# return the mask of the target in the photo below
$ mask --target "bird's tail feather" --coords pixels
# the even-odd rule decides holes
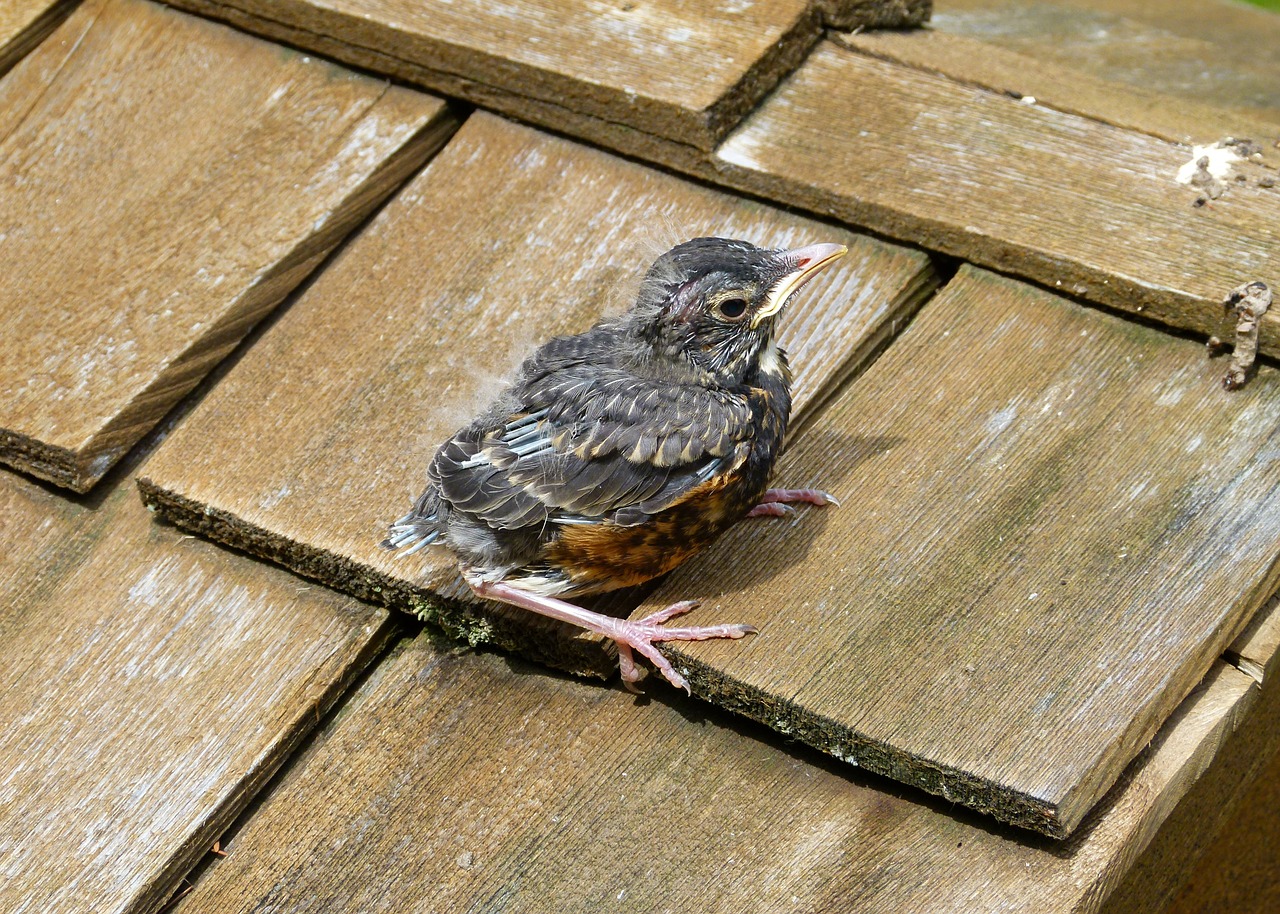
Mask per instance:
[[[443,510],[438,496],[433,487],[428,489],[409,512],[390,525],[389,534],[380,544],[383,548],[391,550],[400,550],[400,556],[411,555],[430,545],[439,541],[442,533]]]

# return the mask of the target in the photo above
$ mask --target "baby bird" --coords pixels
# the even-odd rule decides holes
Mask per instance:
[[[654,645],[663,641],[739,638],[756,630],[749,624],[667,628],[665,622],[696,607],[696,601],[681,601],[636,622],[593,612],[564,599],[640,584],[674,569],[747,515],[785,515],[788,502],[836,503],[818,490],[768,489],[771,470],[782,447],[791,407],[791,369],[774,336],[778,317],[804,283],[848,251],[842,244],[815,244],[789,251],[762,249],[744,241],[705,236],[680,244],[657,259],[642,282],[635,304],[623,315],[604,319],[582,334],[551,339],[525,361],[511,384],[485,412],[441,445],[428,468],[428,486],[410,512],[392,524],[383,546],[411,553],[437,543],[456,554],[463,577],[476,595],[524,608],[599,633],[617,642],[621,677],[629,689],[640,676],[631,651],[639,651],[677,688],[689,686]]]

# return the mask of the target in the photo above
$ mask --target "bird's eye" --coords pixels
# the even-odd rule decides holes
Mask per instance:
[[[738,297],[732,297],[716,303],[715,307],[717,314],[725,320],[734,321],[742,319],[747,312],[748,304],[745,299]]]

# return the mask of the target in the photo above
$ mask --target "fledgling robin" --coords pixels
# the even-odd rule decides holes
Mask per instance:
[[[663,254],[650,268],[629,312],[601,321],[583,334],[551,339],[524,362],[510,386],[484,413],[441,445],[429,466],[427,489],[381,545],[413,552],[437,542],[456,554],[464,579],[478,596],[509,603],[601,634],[617,642],[621,675],[628,688],[640,677],[631,653],[638,650],[675,686],[689,690],[686,682],[655,647],[655,642],[741,637],[756,630],[744,624],[678,628],[663,623],[696,607],[695,601],[678,602],[637,622],[600,614],[561,599],[633,586],[670,571],[747,515],[785,515],[788,501],[831,505],[835,499],[817,490],[768,489],[768,479],[783,442],[791,406],[791,370],[774,337],[778,316],[804,283],[848,251],[842,244],[816,244],[789,251],[765,250],[743,241],[709,237],[690,240]]]

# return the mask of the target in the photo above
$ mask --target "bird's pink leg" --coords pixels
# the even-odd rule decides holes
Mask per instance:
[[[641,677],[632,657],[633,649],[645,657],[675,686],[689,692],[688,683],[655,647],[655,642],[699,640],[718,638],[738,639],[757,630],[743,623],[701,627],[667,628],[663,623],[696,607],[697,601],[682,601],[671,605],[640,620],[632,621],[594,612],[559,599],[532,593],[502,582],[467,582],[479,597],[496,600],[529,610],[597,633],[616,641],[619,651],[619,668],[625,685],[634,692],[631,685]]]
[[[764,495],[760,504],[754,507],[746,516],[751,517],[780,517],[791,513],[790,503],[800,502],[818,506],[839,506],[839,502],[829,493],[815,489],[768,489]]]

